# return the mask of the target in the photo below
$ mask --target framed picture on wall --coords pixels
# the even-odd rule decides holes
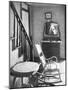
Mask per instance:
[[[45,19],[52,19],[52,12],[45,12]]]

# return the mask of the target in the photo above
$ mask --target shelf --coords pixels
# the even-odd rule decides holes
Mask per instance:
[[[40,42],[47,43],[61,43],[63,41],[53,41],[47,40],[49,41],[44,40]]]

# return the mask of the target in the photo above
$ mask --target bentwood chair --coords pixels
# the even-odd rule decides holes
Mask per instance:
[[[40,44],[35,44],[35,46],[36,48],[41,62],[44,70],[43,71],[41,75],[40,73],[40,80],[43,81],[52,83],[56,83],[61,82],[60,72],[58,68],[57,67],[57,57],[55,56],[49,57],[51,58],[46,58],[43,52]]]

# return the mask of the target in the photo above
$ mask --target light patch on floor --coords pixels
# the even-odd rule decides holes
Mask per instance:
[[[56,83],[56,85],[65,85],[65,61],[62,62],[58,63],[57,64],[57,68],[59,68],[61,79],[62,82],[60,83]]]

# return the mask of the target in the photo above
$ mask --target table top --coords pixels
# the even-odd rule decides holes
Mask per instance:
[[[13,70],[17,72],[27,73],[30,72],[37,71],[39,68],[39,64],[34,62],[21,62],[23,63],[19,63],[14,66]]]

